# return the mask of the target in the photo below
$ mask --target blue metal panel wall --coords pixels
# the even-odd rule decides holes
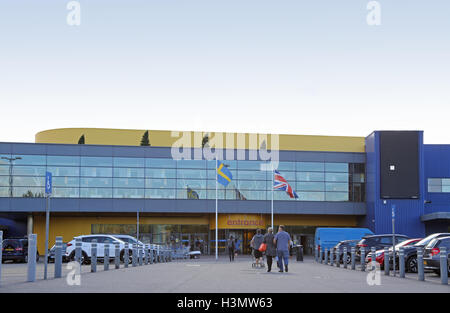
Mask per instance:
[[[367,215],[364,222],[366,227],[372,230],[377,234],[392,233],[392,218],[391,211],[392,205],[396,206],[395,232],[414,237],[421,237],[425,236],[425,225],[419,220],[424,212],[424,197],[425,193],[424,184],[424,157],[423,132],[419,132],[419,161],[420,183],[420,195],[419,199],[415,200],[394,199],[384,200],[380,198],[380,175],[379,132],[375,132],[366,138],[366,189]]]
[[[428,178],[450,178],[450,145],[424,145],[425,157],[425,186],[427,186],[427,182]],[[432,203],[425,203],[425,214],[436,212],[450,212],[450,193],[429,193],[426,187],[426,194],[425,200]]]

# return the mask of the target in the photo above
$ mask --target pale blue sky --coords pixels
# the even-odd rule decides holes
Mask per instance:
[[[256,132],[333,135],[365,136],[374,130],[391,129],[424,129],[426,143],[450,143],[448,115],[450,108],[450,0],[381,0],[381,26],[370,26],[366,24],[367,0],[220,0],[178,0],[78,1],[81,6],[81,26],[67,26],[67,0],[0,0],[0,141],[20,141],[33,142],[35,133],[44,129],[68,127],[91,127]]]

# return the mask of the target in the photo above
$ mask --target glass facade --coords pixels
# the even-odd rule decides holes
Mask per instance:
[[[7,157],[0,160],[0,197],[43,197],[44,191],[45,172],[50,171],[53,176],[53,197],[82,198],[141,198],[164,199],[216,199],[215,161],[197,160],[177,160],[162,158],[67,156],[23,155],[1,155]],[[295,201],[332,201],[365,202],[365,167],[363,163],[311,162],[279,162],[278,171],[294,189],[300,198]],[[262,161],[229,161],[222,161],[230,169],[234,179],[226,188],[218,184],[218,199],[237,200],[271,200],[272,172],[260,170]],[[284,191],[275,191],[273,194],[274,200],[293,200]],[[19,158],[12,162],[6,158]]]
[[[429,178],[428,181],[428,192],[433,193],[450,193],[450,178]]]

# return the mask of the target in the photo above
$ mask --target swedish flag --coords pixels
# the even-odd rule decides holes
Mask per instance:
[[[217,167],[217,180],[218,182],[226,187],[232,179],[232,175],[230,171],[224,164],[219,161],[218,160]]]

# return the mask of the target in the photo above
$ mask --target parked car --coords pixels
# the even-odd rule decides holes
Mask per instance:
[[[55,254],[56,248],[54,244],[50,250],[49,249],[48,258],[48,263],[54,263],[55,259]],[[63,243],[62,246],[62,262],[68,262],[68,258],[66,255],[67,243]]]
[[[411,246],[404,247],[405,269],[408,273],[409,272],[417,273],[417,248],[422,247],[420,248],[425,248],[430,242],[433,239],[441,237],[445,237],[450,236],[450,233],[434,233],[424,238],[415,244]],[[396,252],[396,263],[398,264],[399,259],[399,255],[397,250]]]
[[[340,242],[332,249],[333,253],[336,253],[336,249],[338,249],[340,256],[340,262],[343,263],[343,255],[344,247],[348,248],[347,249],[347,264],[350,264],[351,262],[351,249],[352,247],[356,247],[356,244],[360,241],[358,240],[345,240]]]
[[[326,249],[329,251],[335,247],[339,242],[346,240],[360,240],[363,236],[372,235],[374,234],[370,229],[366,228],[317,228],[315,234],[315,245],[319,247],[323,250]]]
[[[421,240],[421,238],[417,238],[413,239],[408,239],[402,242],[401,242],[395,246],[395,250],[397,251],[401,248],[399,247],[404,247],[413,245]],[[381,265],[380,266],[381,269],[384,269],[384,262],[385,254],[384,249],[381,250],[377,250],[375,256],[376,254],[376,262]],[[372,261],[372,257],[370,253],[366,257],[366,263],[368,263]],[[392,256],[394,248],[390,246],[389,251],[389,255]],[[393,264],[391,263],[394,263],[390,261],[390,268],[392,268]],[[398,261],[396,264],[396,268],[398,268]]]
[[[119,243],[120,255],[121,262],[123,261],[125,242],[111,235],[94,234],[96,235],[83,235],[75,237],[69,242],[67,243],[67,247],[64,256],[71,261],[75,260],[75,243],[77,238],[81,238],[82,244],[81,251],[81,264],[89,264],[91,257],[91,247],[93,239],[97,240],[97,257],[100,261],[103,260],[105,247],[104,246],[107,242],[109,245],[109,254],[112,259],[115,255],[115,243]],[[132,255],[132,250],[130,248],[129,255]]]
[[[375,250],[382,250],[386,247],[390,247],[411,238],[405,235],[397,234],[395,236],[395,243],[393,241],[393,234],[382,234],[378,235],[367,236],[363,237],[356,246],[356,254],[360,259],[361,255],[361,249],[364,248],[365,250],[365,254],[368,255],[373,247],[375,247]]]
[[[5,261],[21,262],[28,263],[28,238],[10,238],[3,240],[2,249],[2,263]],[[39,259],[39,253],[37,250],[36,263]]]
[[[441,250],[444,246],[447,251],[447,268],[448,266],[447,272],[450,277],[450,265],[449,261],[450,251],[450,237],[439,237],[431,240],[425,249],[423,258],[424,260],[424,269],[431,270],[440,275],[440,257]]]

